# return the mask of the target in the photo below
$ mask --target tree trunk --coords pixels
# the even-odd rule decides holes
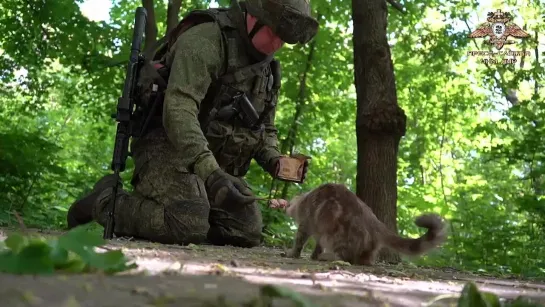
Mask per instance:
[[[154,7],[154,0],[142,0],[143,7],[147,10],[147,19],[145,27],[145,36],[144,49],[152,45],[156,42],[158,34],[157,24],[156,21]]]
[[[181,7],[182,0],[169,0],[168,2],[167,17],[167,25],[166,34],[167,34],[173,29],[176,27],[179,21],[179,14]]]
[[[360,199],[368,204],[379,219],[391,229],[397,233],[397,209],[396,205],[397,197],[397,155],[400,139],[405,134],[406,124],[406,115],[397,103],[396,87],[390,50],[387,40],[387,9],[385,0],[352,0],[352,15],[354,27],[353,39],[354,51],[355,81],[357,96],[357,110],[356,125],[358,157],[357,168],[357,194]],[[383,249],[379,255],[379,260],[396,263],[400,261],[399,254]]]

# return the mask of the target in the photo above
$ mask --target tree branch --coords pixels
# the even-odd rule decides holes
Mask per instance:
[[[543,175],[539,175],[536,179],[535,177],[533,181],[533,185],[534,193],[537,195],[543,195],[543,179],[542,181]],[[540,86],[538,82],[538,78],[533,78],[535,79],[534,88],[534,99],[538,99],[537,98],[539,94],[539,88]],[[534,48],[536,59],[536,63],[539,63],[539,51],[538,44],[536,44],[535,49]],[[539,32],[535,31],[535,41],[538,42],[538,33]],[[533,123],[537,125],[536,121],[534,119]],[[532,159],[533,160],[534,160],[535,156],[535,152]],[[533,161],[532,162],[533,165]]]
[[[179,13],[181,8],[181,4],[182,0],[169,0],[168,4],[167,17],[167,25],[166,34],[170,33],[170,31],[176,27],[178,23],[179,19]]]
[[[294,117],[286,138],[282,144],[281,148],[281,152],[284,153],[289,150],[290,154],[293,154],[297,133],[298,124],[299,120],[303,113],[304,104],[307,97],[307,76],[311,68],[316,46],[316,39],[311,41],[305,67],[300,79],[299,88],[296,105]],[[289,186],[286,181],[282,190],[281,198],[285,199],[286,198]],[[317,20],[320,21],[322,15],[318,13]]]
[[[519,104],[519,101],[516,90],[511,89],[507,89],[507,94],[506,99],[514,106]],[[525,59],[526,55],[526,46],[524,46],[523,49],[523,54],[521,57],[520,65],[520,69],[524,68]],[[523,31],[527,31],[527,24],[526,23],[523,27]]]
[[[526,45],[523,45],[523,53],[521,57],[520,65],[520,69],[523,69],[524,67],[525,60],[526,54]],[[527,31],[527,25],[526,23],[523,27],[523,30],[526,31]]]
[[[145,44],[144,49],[152,45],[156,42],[158,33],[157,25],[155,15],[154,8],[154,4],[153,0],[142,0],[143,7],[147,10],[147,19],[145,27]]]
[[[389,3],[395,8],[399,11],[404,14],[406,14],[402,5],[398,3],[394,0],[385,0]]]
[[[538,91],[540,86],[537,78],[533,78],[535,79],[535,83],[534,94],[537,98],[538,95]],[[538,44],[536,44],[535,49],[534,48],[536,59],[536,63],[539,63],[539,53]],[[538,42],[538,33],[539,32],[535,31],[535,41]]]

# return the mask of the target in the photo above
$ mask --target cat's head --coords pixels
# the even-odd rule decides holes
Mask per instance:
[[[295,219],[297,219],[297,209],[301,204],[304,199],[308,194],[310,192],[307,192],[300,194],[293,197],[287,204],[285,208],[285,211],[287,215]]]

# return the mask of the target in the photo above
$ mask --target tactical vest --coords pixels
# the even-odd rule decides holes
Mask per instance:
[[[166,53],[173,46],[179,36],[193,26],[206,22],[216,22],[220,27],[226,52],[224,70],[220,78],[211,84],[204,99],[201,103],[198,117],[201,128],[211,150],[221,168],[235,176],[243,176],[247,173],[251,160],[262,146],[265,135],[263,122],[276,105],[281,78],[279,64],[273,57],[269,57],[258,63],[250,63],[251,59],[244,51],[245,46],[239,31],[230,18],[228,8],[213,9],[193,11],[180,22],[175,29],[156,44],[157,48],[150,48],[144,53],[145,62],[140,70],[136,96],[138,100],[136,113],[133,137],[141,137],[151,129],[162,127],[162,105],[170,71],[165,62]],[[222,111],[230,108],[236,101],[243,103],[241,96],[247,97],[246,102],[251,104],[259,119],[251,127],[239,116],[222,117]],[[244,107],[239,104],[237,112]]]

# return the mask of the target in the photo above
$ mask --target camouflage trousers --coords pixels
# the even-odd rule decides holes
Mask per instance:
[[[114,233],[119,236],[131,236],[167,244],[198,244],[207,241],[216,245],[229,245],[247,247],[257,246],[261,242],[262,216],[257,202],[250,205],[236,206],[229,206],[229,211],[217,206],[209,201],[204,183],[196,174],[189,172],[187,168],[181,164],[177,158],[180,153],[175,150],[169,142],[163,129],[155,129],[132,145],[133,158],[135,162],[135,168],[131,182],[134,187],[132,193],[119,189],[114,213],[115,221]],[[112,197],[113,189],[109,188],[100,194],[93,208],[93,219],[103,226],[106,224],[106,208]]]

